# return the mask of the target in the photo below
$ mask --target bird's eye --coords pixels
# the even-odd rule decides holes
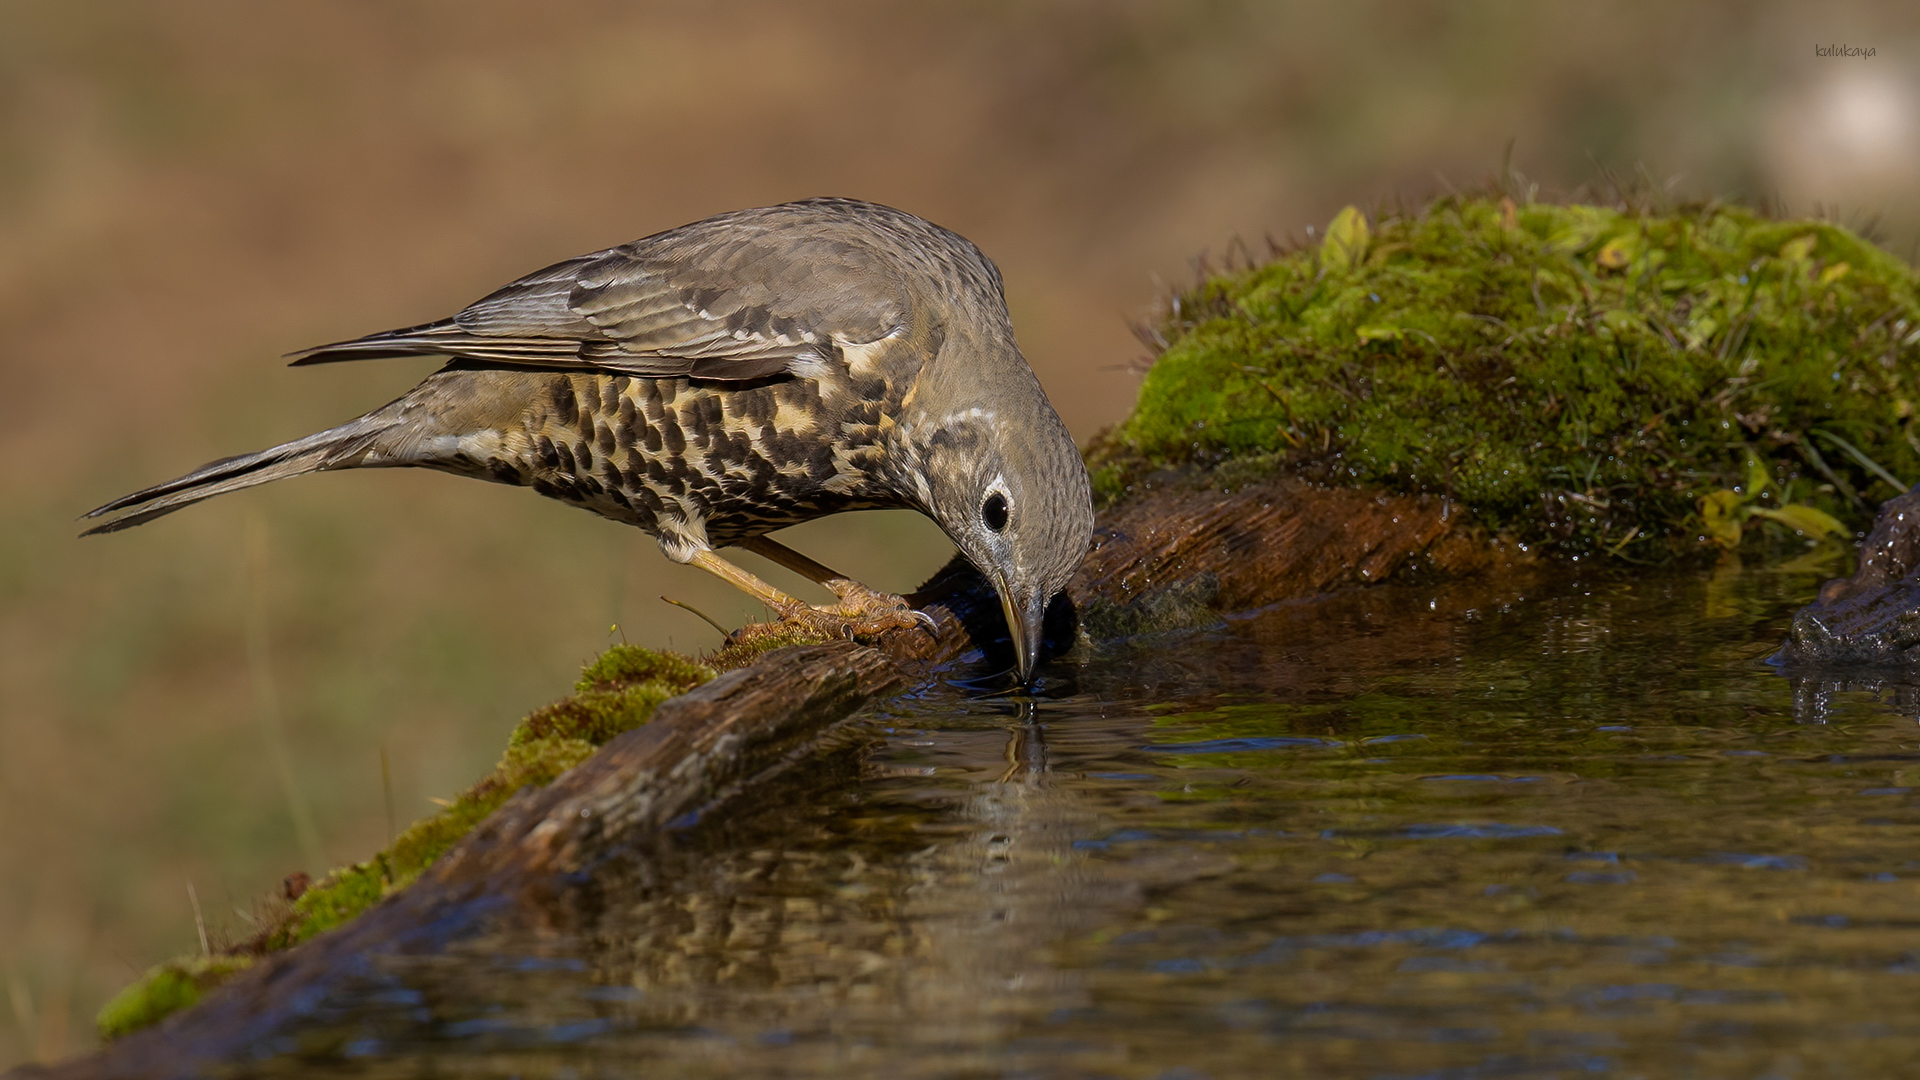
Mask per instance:
[[[1000,492],[994,492],[988,496],[981,508],[981,518],[988,528],[996,533],[1003,531],[1008,522],[1009,514],[1006,498]]]

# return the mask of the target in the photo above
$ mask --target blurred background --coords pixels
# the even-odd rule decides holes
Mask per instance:
[[[719,636],[661,593],[734,624],[761,613],[702,573],[668,564],[647,536],[525,492],[422,472],[320,475],[215,501],[129,533],[77,542],[77,514],[208,460],[307,434],[387,401],[436,365],[386,361],[287,371],[286,351],[442,316],[532,268],[719,212],[819,194],[853,195],[906,208],[969,235],[1001,264],[1023,346],[1077,437],[1122,418],[1144,356],[1129,329],[1203,252],[1303,235],[1349,201],[1373,209],[1483,185],[1505,159],[1547,198],[1638,182],[1683,197],[1725,196],[1864,227],[1910,262],[1920,239],[1920,7],[1907,3],[1153,3],[1100,0],[635,3],[341,0],[0,0],[0,715],[0,1066],[84,1052],[97,1006],[151,963],[199,948],[196,914],[212,935],[245,936],[250,906],[289,873],[360,858],[489,767],[518,716],[566,691],[582,662],[615,639],[704,650]],[[910,588],[950,553],[936,529],[910,515],[869,513],[793,530],[793,544],[888,589]],[[1829,43],[1873,49],[1873,57],[1819,57]]]

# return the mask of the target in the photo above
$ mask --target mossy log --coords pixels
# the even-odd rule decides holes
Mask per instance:
[[[1133,417],[1092,451],[1101,506],[1093,551],[1048,620],[1046,652],[1210,622],[1223,614],[1410,575],[1434,578],[1545,571],[1558,560],[1725,549],[1772,528],[1784,542],[1824,529],[1894,471],[1920,470],[1912,398],[1920,398],[1920,319],[1912,272],[1832,225],[1767,222],[1718,207],[1661,218],[1592,208],[1517,207],[1508,200],[1443,200],[1422,215],[1367,226],[1345,211],[1323,245],[1203,283],[1178,304],[1158,337],[1165,351]],[[776,649],[779,631],[748,630],[713,659],[715,667],[747,665],[688,691],[712,670],[589,671],[576,698],[531,717],[496,773],[455,814],[417,826],[424,838],[465,834],[435,862],[396,867],[383,856],[354,868],[377,905],[329,931],[315,918],[194,1007],[110,1044],[103,1053],[30,1076],[194,1075],[273,1046],[339,984],[381,954],[432,952],[505,919],[537,923],[563,902],[574,874],[616,853],[636,859],[683,814],[720,812],[756,779],[791,764],[864,703],[976,648],[988,668],[1011,666],[999,604],[975,571],[956,560],[910,598],[935,617],[935,632],[901,631],[865,645],[842,642]],[[1822,446],[1850,451],[1829,464]]]
[[[330,985],[364,969],[379,954],[432,952],[493,918],[533,918],[580,871],[609,851],[640,845],[685,815],[698,812],[778,767],[827,727],[902,680],[901,668],[880,652],[851,642],[781,649],[659,706],[645,725],[619,736],[549,785],[522,789],[412,884],[342,927],[243,971],[203,1002],[157,1026],[116,1040],[101,1054],[50,1069],[26,1070],[21,1075],[146,1077],[203,1074],[211,1063],[247,1057],[314,1006]]]
[[[726,800],[793,760],[866,701],[925,676],[930,666],[979,648],[989,664],[1009,655],[998,602],[972,568],[955,562],[912,597],[934,615],[938,632],[900,631],[870,645],[847,642],[785,647],[657,706],[643,726],[622,733],[549,784],[523,788],[411,883],[350,922],[241,971],[205,1000],[156,1026],[120,1037],[97,1056],[23,1075],[74,1077],[185,1075],[252,1053],[299,1020],[332,985],[363,970],[375,954],[432,952],[499,919],[536,921],[561,898],[572,876],[617,852],[630,857],[688,813],[724,811]],[[1104,639],[1212,620],[1218,614],[1379,580],[1416,561],[1450,574],[1514,562],[1484,537],[1457,531],[1444,499],[1322,488],[1274,479],[1229,493],[1185,482],[1156,487],[1102,514],[1095,549],[1050,622],[1050,649],[1070,649],[1081,634]]]

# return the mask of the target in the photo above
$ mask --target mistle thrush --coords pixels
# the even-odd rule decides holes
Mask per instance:
[[[222,460],[99,507],[88,518],[134,508],[88,532],[128,528],[214,495],[323,469],[417,466],[522,486],[650,532],[670,559],[712,571],[790,618],[874,628],[912,616],[898,599],[871,592],[765,536],[771,530],[845,510],[910,506],[931,517],[999,592],[1022,679],[1032,675],[1046,609],[1090,545],[1092,515],[1088,477],[1076,447],[1015,343],[998,270],[970,241],[910,214],[858,200],[816,199],[722,215],[553,265],[506,286],[447,319],[304,351],[294,364],[422,354],[446,355],[451,361],[399,399],[345,424],[265,451]],[[744,547],[830,587],[842,600],[834,608],[810,608],[718,556],[715,547]]]

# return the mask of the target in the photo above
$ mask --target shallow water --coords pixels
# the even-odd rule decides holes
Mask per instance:
[[[1920,741],[1907,691],[1794,679],[1766,665],[1793,607],[1809,598],[1829,567],[1754,569],[1555,585],[1396,586],[1279,608],[1191,634],[1131,643],[1055,669],[1046,697],[1031,706],[945,684],[871,711],[831,752],[750,796],[753,811],[719,815],[578,884],[561,909],[521,913],[439,955],[382,959],[271,1046],[290,1070],[332,1062],[365,1075],[629,1076],[1873,1076],[1905,1074],[1920,1054]]]

